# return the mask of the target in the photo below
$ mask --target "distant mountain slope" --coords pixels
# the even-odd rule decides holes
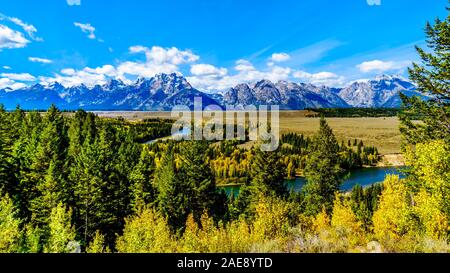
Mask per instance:
[[[411,83],[403,79],[386,75],[381,76],[374,79],[375,80],[360,81],[355,82],[339,91],[338,93],[340,97],[353,107],[383,107],[392,108],[399,107],[401,103],[399,95],[400,92],[404,92],[408,95],[421,95],[415,91],[415,86]]]
[[[310,108],[380,107],[397,108],[401,102],[398,92],[403,92],[409,96],[418,95],[413,84],[403,79],[384,75],[372,80],[355,82],[343,88],[335,88],[310,84],[281,81],[276,83],[266,80],[262,80],[252,84],[242,83],[226,91],[223,95],[218,93],[210,94],[204,93],[192,87],[185,78],[174,73],[172,74],[160,74],[148,79],[142,78],[131,84],[126,84],[119,80],[110,80],[107,84],[90,87],[82,85],[67,88],[57,82],[46,86],[39,84],[16,90],[6,89],[0,91],[0,103],[4,105],[6,109],[14,109],[18,104],[24,109],[47,109],[52,103],[62,109],[73,110],[81,108],[88,110],[171,110],[174,105],[185,105],[192,109],[195,97],[202,97],[203,107],[214,104],[223,106],[228,105],[279,105],[281,109],[296,110]]]
[[[185,78],[174,74],[160,74],[148,79],[141,78],[132,84],[128,85],[119,80],[112,80],[106,84],[101,86],[99,85],[89,88],[83,85],[66,88],[58,83],[45,86],[38,84],[18,90],[0,90],[0,103],[4,104],[7,109],[14,109],[18,103],[25,109],[47,109],[52,103],[63,109],[72,110],[82,108],[88,110],[171,110],[173,106],[179,104],[186,105],[192,108],[194,97],[202,97],[204,104],[218,104],[218,102],[207,95],[195,89],[187,82]]]
[[[309,84],[299,84],[291,82],[281,81],[275,84],[267,80],[263,80],[252,85],[244,84],[240,84],[226,92],[223,99],[223,104],[238,105],[279,105],[283,109],[290,109],[292,110],[310,108],[321,108],[348,107],[347,103],[339,97],[336,93],[332,92],[331,88],[325,87],[319,87]]]

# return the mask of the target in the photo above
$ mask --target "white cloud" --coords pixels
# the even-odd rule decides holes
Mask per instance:
[[[76,70],[72,68],[67,68],[62,70],[51,77],[40,77],[39,79],[44,85],[56,81],[67,87],[83,84],[89,86],[93,86],[97,84],[103,84],[112,78],[120,79],[128,83],[136,77],[151,77],[161,73],[179,73],[179,65],[192,63],[198,60],[198,56],[189,51],[180,50],[174,47],[170,48],[155,47],[149,48],[141,46],[134,46],[129,49],[131,53],[145,53],[147,59],[142,62],[127,61],[119,63],[117,66],[107,65],[95,68],[87,67],[81,70]]]
[[[10,17],[0,13],[0,21],[8,21],[22,28],[28,35],[32,40],[39,41],[43,41],[43,39],[35,35],[37,31],[36,27],[30,24],[24,22],[20,19],[15,17]]]
[[[85,23],[74,22],[74,25],[79,28],[80,28],[82,32],[88,34],[87,38],[88,37],[90,39],[96,39],[95,31],[96,29],[91,24],[87,23],[83,24]]]
[[[28,73],[4,73],[0,74],[1,77],[8,78],[11,80],[22,81],[35,81],[36,79],[35,77]]]
[[[19,19],[17,18],[10,18],[11,22],[12,22],[21,27],[22,27],[25,32],[34,40],[39,41],[43,41],[43,39],[35,36],[35,34],[37,31],[37,29],[32,25],[25,23]]]
[[[139,45],[129,47],[129,52],[133,54],[145,54],[145,61],[125,61],[120,63],[115,66],[107,65],[95,68],[87,67],[81,70],[76,70],[72,68],[63,69],[52,77],[39,77],[42,83],[49,83],[57,81],[66,86],[71,86],[83,84],[90,86],[106,83],[111,78],[119,79],[129,83],[137,77],[151,77],[161,73],[176,73],[180,74],[180,65],[190,65],[190,70],[191,76],[187,77],[193,86],[201,90],[223,90],[244,82],[253,82],[265,79],[275,82],[282,80],[288,80],[292,74],[292,69],[287,67],[274,66],[270,67],[263,71],[256,69],[254,65],[247,60],[242,59],[237,61],[234,68],[238,73],[230,76],[228,69],[219,67],[209,64],[195,63],[200,57],[188,50],[181,50],[175,47],[167,48],[155,46],[151,48]]]
[[[194,87],[204,91],[211,91],[224,90],[242,83],[252,83],[264,79],[269,80],[275,83],[281,80],[286,80],[299,79],[305,82],[316,84],[335,86],[344,84],[344,77],[328,72],[310,73],[303,71],[296,71],[289,67],[278,66],[275,62],[261,69],[256,67],[249,60],[241,59],[236,61],[233,69],[224,68],[205,63],[196,63],[201,58],[189,50],[181,50],[175,47],[164,48],[158,46],[148,47],[140,45],[136,45],[129,48],[129,54],[141,54],[145,55],[145,60],[133,61],[126,60],[113,65],[109,64],[97,67],[86,67],[82,69],[76,69],[68,67],[49,77],[39,77],[40,83],[47,84],[57,81],[67,87],[83,84],[91,87],[98,84],[101,85],[107,83],[111,78],[123,80],[126,83],[130,83],[138,77],[143,77],[148,78],[163,73],[175,73],[180,74],[188,67],[191,73],[186,78]]]
[[[137,45],[129,47],[130,54],[131,53],[139,53],[143,52],[143,53],[148,51],[149,50],[148,47]]]
[[[53,82],[58,82],[67,87],[76,86],[83,84],[92,87],[98,84],[105,84],[108,80],[107,75],[100,73],[105,67],[93,68],[87,67],[81,70],[75,70],[71,68],[67,68],[60,71],[60,74],[56,74],[52,77],[39,77],[41,84],[49,84]]]
[[[118,65],[116,69],[117,76],[122,79],[126,78],[126,75],[129,75],[141,77],[150,77],[160,73],[174,73],[179,72],[179,65],[193,63],[197,61],[200,57],[187,50],[180,50],[174,47],[168,48],[164,48],[157,46],[150,48],[142,46],[133,46],[129,48],[130,53],[144,53],[146,57],[146,62],[135,62],[127,61]]]
[[[81,0],[66,0],[68,5],[70,6],[74,6],[75,5],[80,6],[81,4]]]
[[[22,83],[18,83],[8,78],[0,78],[0,89],[4,89],[9,88],[13,90],[19,89],[21,88],[26,87],[26,85]]]
[[[403,61],[399,62],[389,61],[374,60],[372,61],[367,61],[357,65],[357,67],[361,72],[366,73],[375,71],[376,72],[383,72],[387,71],[398,70],[406,67],[411,63],[408,61]]]
[[[65,68],[67,69],[63,69],[62,68],[61,73],[65,75],[72,76],[76,74],[76,71],[74,69],[70,68]]]
[[[381,0],[366,0],[368,5],[372,6],[377,5],[375,6],[380,6],[381,4]]]
[[[336,87],[345,84],[345,78],[334,73],[330,72],[326,72],[310,73],[303,71],[297,71],[293,73],[294,78],[296,78],[303,82],[310,83],[316,85],[323,85]]]
[[[130,53],[145,53],[147,60],[147,62],[151,62],[157,64],[165,64],[169,63],[174,65],[178,65],[187,63],[191,63],[199,60],[199,56],[198,56],[187,50],[186,51],[182,51],[174,47],[168,48],[163,48],[158,46],[154,46],[150,48],[144,46],[138,45],[136,46],[129,47]]]
[[[118,76],[126,77],[128,75],[140,77],[151,77],[159,73],[170,73],[178,71],[178,67],[172,64],[163,64],[159,65],[148,63],[126,61],[118,65],[117,72]]]
[[[286,53],[275,53],[270,57],[270,61],[275,62],[275,63],[278,62],[282,62],[286,61],[290,59],[290,55]]]
[[[290,68],[276,66],[272,67],[268,70],[264,71],[257,70],[249,61],[240,59],[236,63],[235,69],[239,72],[233,75],[225,75],[220,77],[208,75],[205,76],[201,75],[200,76],[194,75],[190,77],[187,77],[188,81],[195,87],[201,90],[205,90],[209,91],[216,90],[224,90],[235,86],[241,83],[249,83],[265,79],[275,82],[282,80],[288,80],[292,71]]]
[[[0,50],[4,48],[10,49],[17,48],[22,48],[26,46],[30,41],[26,39],[22,33],[11,29],[9,27],[0,24]]]
[[[240,71],[249,71],[256,70],[256,69],[249,61],[242,59],[241,59],[237,61],[236,62],[235,70]]]
[[[27,59],[31,62],[42,63],[47,64],[52,63],[52,60],[43,58],[35,57],[30,57]]]
[[[11,70],[12,68],[9,66],[2,66],[3,69],[7,70]]]
[[[226,75],[228,71],[227,70],[226,68],[218,68],[212,65],[208,64],[195,64],[193,65],[192,65],[190,70],[191,74],[195,75],[196,76],[202,76],[211,75],[218,76],[222,76]]]
[[[110,77],[112,77],[116,76],[116,69],[111,65],[104,65],[104,66],[93,69],[88,67],[84,69],[84,71],[89,73],[103,75]]]

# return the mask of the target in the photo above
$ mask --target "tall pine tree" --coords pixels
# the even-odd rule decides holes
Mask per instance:
[[[306,207],[306,212],[309,214],[314,215],[320,212],[324,205],[328,212],[332,211],[333,202],[336,192],[338,191],[343,179],[343,172],[340,166],[338,152],[339,154],[339,145],[331,129],[324,118],[322,117],[320,121],[320,127],[319,131],[314,137],[306,163],[305,172],[307,183],[304,188]]]
[[[130,178],[132,194],[131,203],[133,211],[137,212],[142,208],[149,204],[153,202],[155,197],[155,191],[152,182],[154,177],[155,167],[154,158],[154,154],[150,152],[148,145],[144,145],[142,149],[140,159],[138,163],[130,174]]]
[[[66,137],[66,127],[61,113],[53,104],[47,112],[44,119],[45,126],[41,133],[34,160],[31,166],[34,182],[36,183],[37,195],[31,202],[31,210],[33,214],[32,218],[35,224],[41,225],[47,223],[51,210],[60,202],[65,202],[64,198],[65,180],[63,176],[64,164],[67,146]]]
[[[406,141],[411,144],[422,143],[431,140],[443,139],[450,144],[450,34],[450,15],[444,20],[436,19],[433,25],[427,22],[426,29],[428,51],[417,46],[416,49],[421,59],[421,63],[414,63],[412,67],[408,69],[410,75],[410,79],[416,84],[418,90],[421,94],[430,97],[426,99],[417,96],[409,97],[404,94],[400,94],[404,105],[403,110],[400,114],[401,125],[400,129]]]
[[[202,214],[206,211],[216,220],[220,219],[226,212],[224,204],[224,193],[217,191],[215,177],[212,172],[207,155],[208,153],[209,143],[205,141],[190,141],[181,144],[179,157],[181,162],[180,166],[179,175],[187,187],[186,193],[189,201],[189,205],[188,207],[196,220],[199,224]]]
[[[16,187],[13,165],[13,159],[11,153],[13,140],[11,119],[12,119],[10,114],[6,112],[2,105],[0,105],[0,195],[7,193],[10,194],[14,194]]]
[[[250,189],[256,194],[271,195],[282,196],[286,196],[287,192],[285,184],[285,180],[287,172],[285,166],[282,164],[281,157],[277,151],[273,151],[269,152],[265,151],[261,151],[257,146],[255,155],[253,158],[250,172],[252,177]]]
[[[156,200],[159,211],[166,217],[169,224],[173,231],[179,231],[183,226],[189,213],[188,208],[188,196],[186,183],[176,173],[172,152],[171,151],[163,157],[160,167],[155,172],[154,184],[157,190],[158,195]]]

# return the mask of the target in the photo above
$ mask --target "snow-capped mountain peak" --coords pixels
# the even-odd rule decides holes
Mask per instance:
[[[91,87],[82,84],[77,86],[65,87],[57,82],[46,85],[37,84],[24,88],[13,90],[8,89],[0,90],[0,103],[5,105],[6,109],[14,109],[18,103],[25,109],[46,109],[53,103],[62,109],[111,110],[169,110],[176,104],[182,104],[192,107],[194,97],[198,96],[202,97],[205,105],[215,104],[222,105],[279,105],[281,109],[288,109],[295,110],[307,108],[378,107],[399,107],[400,103],[399,92],[415,95],[415,86],[410,82],[398,76],[381,75],[371,80],[355,81],[343,88],[335,88],[324,86],[318,86],[308,83],[298,83],[287,81],[279,81],[275,83],[265,79],[251,83],[241,83],[223,93],[207,94],[197,90],[180,74],[174,73],[170,74],[159,74],[149,78],[139,78],[134,82],[130,83],[117,79],[113,79],[102,85]]]
[[[350,105],[354,107],[399,107],[398,103],[400,102],[399,95],[400,92],[411,91],[415,91],[415,86],[411,83],[399,77],[383,74],[372,80],[355,81],[348,86],[343,88],[339,92],[339,96],[343,99]],[[393,105],[389,104],[394,100],[398,102]]]

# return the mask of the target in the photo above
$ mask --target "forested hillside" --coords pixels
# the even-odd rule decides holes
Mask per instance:
[[[338,194],[339,188],[348,170],[377,161],[377,150],[355,140],[339,144],[323,118],[320,129],[312,139],[294,134],[283,135],[281,148],[275,152],[261,152],[257,146],[249,150],[239,148],[237,141],[215,143],[204,141],[162,141],[149,145],[141,141],[168,135],[172,123],[162,120],[150,120],[132,123],[119,119],[103,119],[82,110],[68,116],[52,106],[46,113],[1,110],[0,180],[1,184],[0,223],[0,252],[108,252],[182,252],[315,251],[370,251],[366,246],[371,240],[378,240],[376,246],[386,251],[446,250],[444,218],[431,218],[436,211],[427,211],[429,204],[413,209],[426,214],[413,226],[398,213],[410,211],[399,202],[407,191],[400,179],[391,176],[383,185],[378,184],[366,189],[357,186],[350,194]],[[433,154],[447,151],[444,143],[436,142],[417,149],[417,156],[422,155],[421,149],[432,150],[421,159],[431,161],[429,166],[438,166],[444,158],[435,158]],[[284,181],[297,173],[305,175],[308,182],[301,192],[288,192]],[[242,183],[240,196],[228,196],[216,186],[221,183]],[[404,245],[398,245],[396,240],[403,240],[410,231]],[[420,173],[425,166],[417,165],[414,170]]]
[[[165,120],[149,120],[130,122],[123,119],[105,119],[81,110],[71,114],[63,113],[53,106],[45,113],[25,112],[19,108],[9,113],[0,106],[0,252],[21,253],[48,253],[85,252],[89,253],[208,252],[450,252],[450,85],[448,69],[450,65],[450,15],[444,20],[438,20],[426,27],[428,49],[417,48],[422,63],[415,63],[409,70],[410,77],[421,96],[401,94],[402,106],[398,114],[401,123],[402,149],[407,165],[405,179],[390,175],[381,183],[365,188],[357,186],[350,192],[340,192],[340,187],[349,170],[377,163],[378,155],[377,147],[367,147],[360,140],[350,139],[339,143],[325,118],[321,117],[319,130],[310,138],[296,134],[282,135],[280,148],[273,152],[262,152],[257,143],[251,148],[244,149],[239,141],[180,141],[168,140],[145,144],[149,140],[170,135],[172,122]],[[300,192],[289,191],[284,180],[303,174],[307,182]],[[240,194],[227,196],[220,186],[229,183],[240,184]],[[333,113],[328,114],[346,115],[345,111]]]

